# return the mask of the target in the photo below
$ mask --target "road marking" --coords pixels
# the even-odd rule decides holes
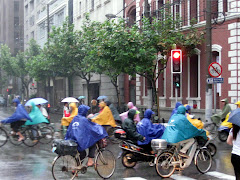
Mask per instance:
[[[171,176],[169,177],[176,180],[197,180],[186,176],[174,174]]]
[[[229,180],[235,180],[236,179],[235,176],[230,175],[218,172],[214,171],[210,172],[207,172],[206,175],[213,176],[220,179]]]
[[[124,180],[148,180],[140,177],[130,177],[128,178],[124,178]]]

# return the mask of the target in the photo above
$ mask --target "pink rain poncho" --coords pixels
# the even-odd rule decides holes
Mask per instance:
[[[131,109],[138,110],[136,106],[133,106],[135,105],[131,102],[128,102],[127,107],[128,105],[129,111]],[[128,111],[125,112],[121,114],[120,115],[120,116],[122,120],[122,123],[127,117],[128,119]],[[134,121],[138,123],[140,121],[140,117],[138,113],[136,117],[134,120]]]

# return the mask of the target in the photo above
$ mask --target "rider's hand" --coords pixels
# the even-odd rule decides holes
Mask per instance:
[[[147,140],[146,139],[146,137],[143,137],[143,141]]]

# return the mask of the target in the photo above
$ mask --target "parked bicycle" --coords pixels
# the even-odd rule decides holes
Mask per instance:
[[[157,140],[159,142],[154,144],[158,146],[151,146],[154,150],[159,152],[155,159],[155,167],[158,174],[160,176],[164,178],[170,177],[175,171],[177,169],[182,170],[186,168],[191,164],[192,160],[194,160],[196,167],[197,168],[199,172],[204,173],[208,172],[210,170],[212,163],[212,157],[205,145],[201,146],[200,146],[199,142],[199,138],[195,138],[195,141],[191,148],[188,158],[180,156],[179,153],[180,144],[179,143],[167,145],[166,141],[161,139]]]
[[[73,180],[78,174],[79,172],[84,175],[87,171],[87,167],[83,165],[83,163],[84,159],[80,159],[80,154],[77,150],[77,145],[78,144],[73,141],[65,140],[55,140],[53,144],[53,148],[52,151],[57,153],[58,155],[54,160],[52,164],[52,174],[54,179],[57,180],[64,180],[69,179]],[[107,179],[111,177],[115,171],[116,161],[112,152],[102,147],[97,143],[97,147],[96,151],[95,162],[94,167],[100,177],[104,179]]]

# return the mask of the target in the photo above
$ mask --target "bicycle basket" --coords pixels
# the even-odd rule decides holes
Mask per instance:
[[[98,141],[98,145],[100,149],[103,148],[105,148],[107,145],[107,140],[108,139],[104,138]]]
[[[78,146],[76,142],[71,140],[54,140],[53,145],[53,147],[57,147],[56,148],[54,152],[59,155],[63,156],[66,155],[70,155],[75,156],[77,153],[77,146]]]
[[[202,137],[201,136],[197,136],[196,139],[198,143],[198,145],[202,147],[203,146],[206,144],[207,140],[206,140]]]

